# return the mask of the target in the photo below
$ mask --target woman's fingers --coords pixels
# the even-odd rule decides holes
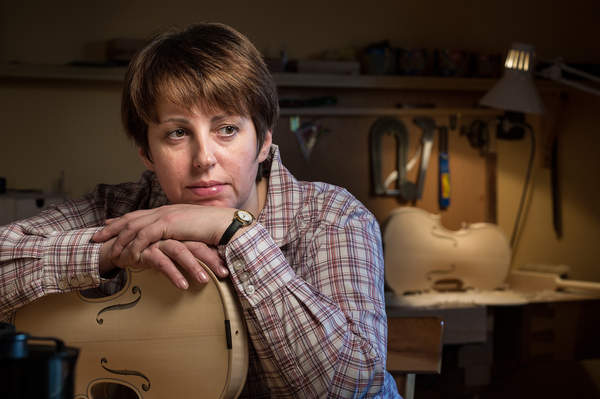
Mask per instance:
[[[121,226],[121,232],[116,236],[112,238],[112,244],[109,251],[112,264],[122,267],[130,266],[155,268],[161,272],[176,286],[182,289],[188,289],[190,278],[201,284],[207,283],[209,278],[200,261],[209,267],[216,276],[223,278],[228,276],[229,272],[216,249],[202,242],[194,241],[183,241],[161,238],[160,223],[152,222],[154,215],[150,213],[140,213],[137,218],[129,218],[112,222],[110,228],[117,224]]]
[[[134,248],[140,251],[147,246],[161,239],[170,239],[198,241],[204,242],[210,245],[216,245],[226,228],[231,222],[233,212],[232,208],[213,207],[185,204],[178,204],[174,205],[167,205],[152,209],[134,211],[117,218],[108,219],[102,229],[94,234],[93,238],[94,242],[104,242],[118,235],[115,251],[119,251],[128,246],[130,242],[135,240]]]
[[[223,278],[227,277],[229,275],[229,271],[215,248],[209,246],[204,243],[195,241],[184,241],[183,244],[190,250],[194,257],[206,264],[218,277]]]
[[[163,224],[158,221],[155,213],[137,213],[136,217],[130,216],[130,214],[112,222],[94,235],[93,240],[97,242],[103,242],[103,240],[115,238],[112,248],[111,256],[114,258],[120,258],[130,262],[138,262],[141,252],[152,244],[162,239],[167,238],[164,231]]]
[[[136,260],[144,250],[155,243],[168,239],[161,221],[152,221],[153,216],[146,217],[137,219],[128,224],[124,230],[119,234],[116,240],[114,250],[119,251],[128,252],[128,256]]]
[[[120,234],[125,230],[130,232],[140,228],[140,227],[153,222],[156,218],[156,212],[155,208],[150,210],[139,210],[128,213],[120,217],[107,219],[104,228],[93,235],[93,240],[97,242],[102,242]]]
[[[189,287],[189,283],[187,280],[168,256],[157,246],[152,246],[143,251],[140,264],[142,266],[154,268],[162,273],[177,287],[183,290],[187,289]]]
[[[192,278],[199,283],[204,283],[208,282],[208,276],[204,270],[204,269],[197,259],[187,247],[185,244],[176,240],[164,240],[157,243],[161,251],[175,264],[183,271]]]

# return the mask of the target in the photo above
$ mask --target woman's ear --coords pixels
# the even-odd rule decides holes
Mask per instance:
[[[146,151],[145,151],[140,147],[138,147],[138,154],[142,162],[148,170],[153,171],[154,171],[154,166],[153,162],[149,159],[148,155],[146,155]]]
[[[272,133],[270,130],[266,132],[264,141],[257,157],[259,163],[264,161],[268,156],[270,151],[270,149],[272,142]]]

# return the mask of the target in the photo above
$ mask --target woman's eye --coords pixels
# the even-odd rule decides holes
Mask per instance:
[[[227,136],[231,136],[236,134],[239,130],[239,128],[233,125],[228,125],[220,128],[218,131],[221,135]]]
[[[186,133],[184,129],[177,129],[172,131],[171,130],[168,134],[169,139],[170,138],[177,139],[184,137]]]

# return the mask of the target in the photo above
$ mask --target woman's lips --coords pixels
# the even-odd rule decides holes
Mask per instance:
[[[203,184],[188,186],[188,189],[196,195],[202,197],[212,197],[220,194],[224,190],[226,185],[221,183],[206,183],[208,184]]]

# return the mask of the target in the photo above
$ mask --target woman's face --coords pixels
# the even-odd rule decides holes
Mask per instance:
[[[267,132],[265,141],[257,153],[257,137],[254,125],[250,118],[238,115],[230,115],[220,111],[207,113],[199,108],[190,111],[168,101],[160,101],[157,106],[158,123],[150,123],[148,127],[149,159],[140,151],[145,166],[155,172],[162,188],[171,203],[182,203],[229,207],[257,212],[258,202],[255,180],[259,163],[265,160],[268,155],[272,139],[271,132]]]

